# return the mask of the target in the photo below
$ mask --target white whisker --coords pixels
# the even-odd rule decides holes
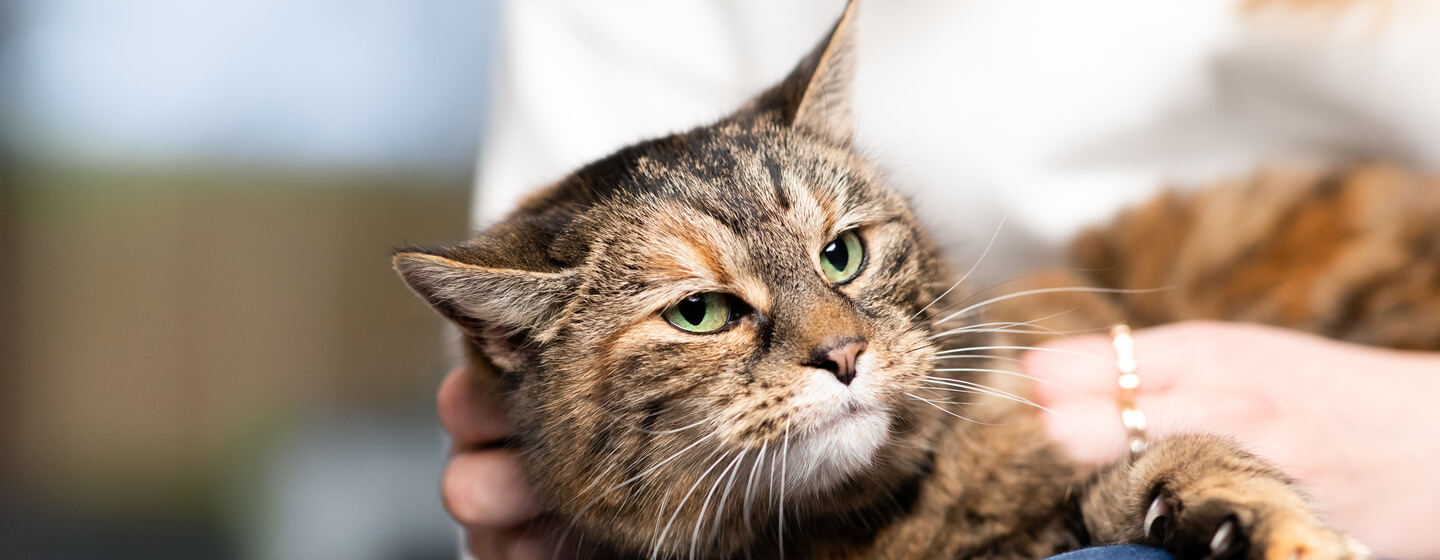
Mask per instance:
[[[1073,312],[1076,308],[1072,308],[1067,310],[1059,312],[1043,317],[1022,322],[1004,321],[985,323],[981,323],[957,328],[933,335],[932,339],[954,334],[958,334],[970,332],[974,332],[978,329],[1000,326],[1003,327],[1037,326],[1036,323],[1058,317]]]
[[[928,390],[952,392],[977,395],[989,395],[1006,400],[1034,407],[1047,412],[1054,413],[1052,410],[1028,401],[1022,398],[1017,398],[1000,395],[974,389],[964,388],[956,388],[933,386],[920,386],[920,388]],[[963,404],[978,404],[968,402]],[[963,403],[948,403],[951,404],[961,404]]]
[[[686,426],[669,430],[653,431],[637,427],[633,427],[631,428],[642,433],[653,435],[657,435],[672,434],[691,429],[705,423],[710,419],[706,418],[702,418],[701,420]]]
[[[945,389],[928,386],[922,386],[918,389],[931,390],[940,390],[962,393],[981,394],[977,392],[954,389]],[[931,401],[936,403],[943,404],[963,405],[971,403],[965,402],[966,403],[950,400],[937,400],[939,399]]]
[[[634,476],[614,486],[592,499],[576,513],[573,519],[578,519],[593,506],[606,496],[640,479],[697,446],[703,442],[718,434],[718,432],[712,432],[711,434],[697,440],[664,460]],[[557,546],[554,558],[558,559],[559,551],[568,535],[575,528],[575,520],[572,521],[561,534],[557,541]]]
[[[656,519],[652,533],[658,534],[662,523],[665,517],[663,513],[669,509],[667,507],[669,499],[675,488],[670,486],[666,491],[660,505],[656,510]],[[660,544],[657,540],[652,547],[652,556],[658,554]]]
[[[997,321],[999,322],[980,323],[959,327],[930,335],[928,339],[935,339],[953,335],[975,332],[982,332],[990,330],[993,327],[1005,327],[1024,326],[1029,324],[1029,322]]]
[[[788,452],[790,433],[790,420],[787,419],[784,438],[783,451],[781,459],[781,473],[778,515],[779,548],[782,560],[785,556],[784,535],[784,529],[785,525],[784,520],[785,488],[787,481]]]
[[[1076,334],[1094,332],[1098,332],[1093,330],[1081,331],[1076,331],[1072,333],[1063,333],[1041,330],[1027,330],[1015,328],[983,328],[981,329],[969,329],[947,332],[946,335],[971,334],[987,333],[1008,334],[1027,334],[1042,335],[1057,334],[1061,335],[1068,334]]]
[[[934,360],[973,359],[981,359],[1002,361],[1006,361],[1016,363],[1023,363],[1023,360],[1017,358],[985,354],[957,354],[955,355],[936,356],[931,359]]]
[[[692,485],[678,504],[666,525],[657,538],[657,545],[652,554],[651,560],[655,560],[658,556],[659,551],[672,525],[690,496],[694,493],[695,489],[701,484],[711,471],[723,461],[727,454],[722,453],[718,459],[697,478],[696,482]]]
[[[1038,325],[1030,325],[1032,329],[1006,328],[978,328],[964,327],[950,330],[933,336],[937,337],[961,334],[988,333],[1017,334],[1052,335],[1057,337],[1070,338],[1074,335],[1090,334],[1108,331],[1112,327],[1108,326],[1085,329],[1062,331]],[[1013,323],[1018,326],[1028,325],[1028,323]]]
[[[923,313],[936,303],[942,300],[965,281],[978,267],[988,254],[998,237],[1008,215],[1008,213],[1002,216],[991,238],[979,258],[973,263],[971,268],[957,281],[949,288],[909,318],[912,320]]]
[[[730,464],[717,475],[717,479],[707,494],[697,518],[695,526],[692,534],[692,543],[690,547],[690,558],[694,559],[698,542],[698,537],[705,518],[705,514],[708,509],[708,505],[721,483],[725,478],[726,473],[736,466],[745,456],[745,450],[742,450]],[[719,519],[717,512],[716,522],[718,525]]]
[[[953,387],[961,387],[980,392],[990,395],[1035,407],[1048,412],[1052,411],[1031,401],[1015,394],[981,384],[963,380],[928,377],[924,377],[926,381]]]
[[[979,424],[984,424],[946,409],[928,399],[917,396],[911,393],[905,392],[904,394],[911,397],[928,404],[945,413],[960,419]]]
[[[1052,381],[1037,378],[1026,374],[1007,370],[984,368],[937,368],[932,371],[941,372],[966,372],[995,373],[1017,377],[1049,385],[1053,385]],[[930,379],[937,379],[932,377],[926,376]]]
[[[754,495],[754,484],[758,468],[764,462],[768,445],[768,441],[764,441],[752,468],[747,483],[746,494],[743,513],[745,527],[747,536],[753,534],[750,522],[752,513],[752,504]]]
[[[1167,290],[1170,288],[1138,289],[1120,289],[1085,287],[1059,287],[1055,288],[1046,288],[1027,290],[993,298],[971,305],[951,314],[936,322],[937,324],[946,322],[963,315],[970,311],[1003,301],[1019,297],[1051,293],[1112,293],[1135,294],[1153,293]]]
[[[976,346],[970,347],[953,349],[936,352],[936,356],[967,353],[972,351],[981,350],[1025,350],[1046,351],[1078,356],[1099,360],[1108,363],[1114,360],[1100,355],[1092,353],[1085,353],[1051,348],[1028,346]]]
[[[731,472],[730,477],[722,494],[715,513],[715,520],[707,537],[707,542],[714,542],[716,534],[718,533],[723,514],[728,501],[729,494],[733,488],[737,476],[741,469],[738,467]],[[737,462],[741,462],[744,457],[748,456],[749,449],[743,449],[741,455]]]

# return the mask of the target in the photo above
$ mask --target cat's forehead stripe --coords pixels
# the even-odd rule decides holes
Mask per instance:
[[[648,234],[646,244],[653,245],[653,263],[679,277],[701,278],[722,283],[731,273],[732,268],[724,248],[735,245],[727,229],[719,226],[716,220],[707,214],[679,204],[668,204],[662,207],[655,223],[657,230]]]
[[[764,159],[764,166],[769,176],[771,185],[774,192],[775,198],[777,203],[782,210],[789,210],[792,204],[790,196],[787,191],[784,182],[782,169],[780,164],[775,157],[767,155]]]
[[[661,205],[654,224],[636,240],[642,247],[650,274],[655,276],[657,288],[664,290],[730,291],[755,305],[761,305],[769,299],[764,282],[754,276],[749,248],[740,235],[723,225],[718,218],[689,206],[676,203]]]

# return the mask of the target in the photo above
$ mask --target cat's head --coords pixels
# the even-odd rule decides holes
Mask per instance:
[[[925,439],[934,409],[908,396],[932,367],[926,307],[937,294],[937,258],[905,202],[851,146],[852,4],[827,39],[781,83],[719,123],[629,147],[588,166],[523,202],[518,210],[477,237],[456,246],[399,251],[394,264],[410,286],[456,324],[500,375],[533,482],[546,503],[586,532],[626,549],[684,553],[690,548],[729,551],[775,537],[781,493],[790,519],[836,513],[875,501],[927,467]]]

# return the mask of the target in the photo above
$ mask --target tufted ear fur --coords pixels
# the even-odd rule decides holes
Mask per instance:
[[[404,249],[396,252],[392,260],[393,266],[411,288],[439,312],[454,322],[467,334],[486,342],[487,346],[519,335],[543,342],[549,335],[548,330],[574,292],[578,276],[571,271],[538,271],[508,266],[487,266],[477,262],[477,252],[461,246],[435,249]]]
[[[848,145],[853,141],[854,127],[851,98],[855,60],[854,49],[854,23],[858,0],[851,0],[829,35],[778,85],[757,98],[757,108],[763,111],[778,111],[784,124],[804,130],[840,145]]]

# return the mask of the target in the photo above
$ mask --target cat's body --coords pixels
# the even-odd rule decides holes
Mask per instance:
[[[477,366],[499,374],[529,473],[542,500],[567,524],[564,536],[639,557],[1035,558],[1089,544],[1133,542],[1161,545],[1186,558],[1216,556],[1342,558],[1360,555],[1347,539],[1322,525],[1281,474],[1220,437],[1188,436],[1156,442],[1148,451],[1096,473],[1071,465],[1045,436],[1018,380],[980,358],[970,367],[937,367],[938,359],[1007,344],[980,328],[949,330],[988,321],[970,314],[948,319],[967,303],[908,208],[867,161],[850,149],[848,41],[853,5],[834,33],[781,84],[717,124],[633,146],[601,160],[526,200],[514,213],[476,238],[454,247],[399,252],[395,265],[413,288],[462,328]],[[1261,317],[1245,315],[1282,296],[1237,288],[1226,302],[1206,300],[1209,267],[1229,266],[1257,249],[1209,261],[1205,250],[1175,251],[1167,244],[1155,264],[1123,242],[1148,223],[1169,224],[1135,215],[1110,232],[1093,233],[1078,244],[1077,256],[1110,266],[1092,279],[1055,275],[1078,284],[1150,288],[1195,276],[1195,290],[1181,294],[1221,318],[1262,320],[1273,315],[1313,328],[1317,309],[1285,307]],[[1425,286],[1433,267],[1403,281],[1411,288],[1391,290],[1387,280],[1358,281],[1374,297],[1340,321],[1356,332],[1379,333],[1375,317],[1398,297],[1436,304]],[[1089,295],[1065,321],[1087,321],[1086,328],[1132,316],[1139,324],[1196,316],[1165,314],[1166,305]],[[996,310],[1003,319],[1032,320],[1052,299]],[[1170,212],[1162,200],[1160,214],[1204,207],[1188,223],[1201,224],[1224,203],[1179,204]],[[1402,337],[1363,339],[1416,348]],[[1426,239],[1402,227],[1393,239]]]
[[[1082,234],[1071,247],[1075,268],[1089,270],[1087,283],[1110,288],[1165,287],[1162,291],[1115,296],[1119,316],[1140,326],[1199,319],[1246,321],[1287,327],[1363,344],[1410,350],[1440,350],[1440,181],[1384,164],[1358,164],[1343,169],[1324,171],[1296,169],[1273,170],[1190,194],[1167,193],[1123,215],[1109,226]]]

